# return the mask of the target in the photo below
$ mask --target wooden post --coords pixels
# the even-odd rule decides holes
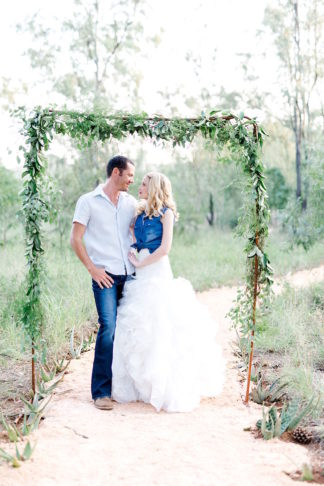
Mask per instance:
[[[249,392],[251,377],[251,373],[253,357],[254,341],[254,335],[256,320],[256,315],[257,295],[258,273],[258,258],[256,254],[254,257],[254,277],[253,300],[253,307],[252,320],[251,341],[248,372],[247,385],[245,399],[244,403],[248,405],[249,397]],[[256,244],[258,247],[258,236],[256,233]]]

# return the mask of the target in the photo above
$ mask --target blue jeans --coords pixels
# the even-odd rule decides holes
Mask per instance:
[[[131,276],[125,275],[115,275],[109,274],[115,282],[111,288],[105,288],[101,289],[96,282],[92,279],[92,286],[98,314],[98,321],[100,325],[96,341],[95,352],[92,374],[91,387],[91,392],[93,400],[103,397],[111,397],[112,373],[113,345],[115,332],[118,303],[121,297],[125,281],[131,278]]]

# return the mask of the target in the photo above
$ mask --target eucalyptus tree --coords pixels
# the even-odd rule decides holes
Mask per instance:
[[[0,244],[5,245],[7,241],[7,234],[9,229],[17,225],[17,213],[20,207],[19,192],[21,185],[13,172],[0,165]]]
[[[317,88],[323,78],[324,58],[324,4],[318,0],[277,0],[276,4],[271,3],[265,10],[264,23],[270,30],[273,36],[281,68],[278,74],[282,92],[286,102],[288,116],[287,117],[288,126],[293,130],[295,146],[296,186],[296,198],[301,201],[304,210],[307,205],[307,195],[308,191],[305,167],[310,161],[310,146],[314,129],[315,120],[318,115],[317,106],[321,104],[322,98],[321,94]]]
[[[139,111],[139,86],[141,78],[140,63],[134,63],[135,56],[142,56],[141,47],[153,40],[146,37],[143,26],[147,5],[146,0],[73,0],[72,11],[66,10],[64,18],[45,19],[42,10],[27,20],[24,26],[18,26],[18,30],[31,39],[25,52],[28,57],[32,68],[37,74],[36,88],[40,83],[47,88],[49,103],[55,101],[61,105],[94,112],[110,112],[124,109]],[[58,217],[54,224],[62,242],[62,230],[69,227],[72,209],[79,194],[92,189],[103,176],[103,161],[108,159],[115,147],[101,144],[94,144],[90,147],[83,147],[81,153],[75,141],[65,144],[65,155],[58,164],[55,158],[50,159],[50,173],[56,180],[59,191],[57,201],[59,208]],[[72,159],[73,165],[68,164]]]
[[[116,106],[120,109],[123,95],[127,94],[127,99],[136,104],[139,79],[140,77],[133,56],[140,51],[140,44],[143,40],[143,24],[146,0],[91,0],[73,0],[73,10],[63,18],[45,19],[41,10],[27,20],[24,26],[18,25],[18,30],[29,34],[32,42],[25,52],[29,59],[32,68],[36,69],[41,83],[46,83],[50,93],[56,92],[62,96],[62,101],[81,109],[98,110],[110,110]]]

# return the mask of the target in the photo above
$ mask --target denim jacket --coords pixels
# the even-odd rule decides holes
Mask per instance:
[[[153,253],[161,244],[162,240],[163,226],[161,220],[161,216],[154,216],[150,218],[143,211],[136,219],[134,229],[136,239],[136,243],[132,244],[131,246],[139,251],[145,248],[149,250],[150,253]],[[163,215],[168,208],[164,207],[162,210]]]

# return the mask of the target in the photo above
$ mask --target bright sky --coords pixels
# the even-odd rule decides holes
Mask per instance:
[[[269,47],[266,60],[260,54],[264,47],[256,37],[256,32],[261,28],[264,10],[268,0],[225,0],[162,0],[151,0],[145,22],[145,31],[149,34],[158,33],[163,28],[160,45],[154,51],[148,52],[143,49],[147,54],[146,60],[141,55],[134,61],[139,63],[143,74],[141,93],[143,100],[142,109],[150,113],[165,113],[165,108],[158,91],[173,91],[178,88],[187,94],[196,95],[200,87],[214,85],[218,88],[225,87],[227,91],[234,90],[241,91],[243,84],[243,74],[239,68],[241,61],[237,53],[253,53],[258,55],[260,59],[258,70],[261,77],[260,82],[263,90],[271,90],[274,85],[274,72],[276,71],[275,56]],[[23,53],[26,47],[25,42],[16,32],[15,25],[24,22],[27,17],[39,10],[51,21],[54,16],[60,19],[66,18],[73,5],[73,0],[10,0],[2,10],[0,21],[0,35],[1,55],[0,76],[12,79],[14,85],[22,80],[30,86],[36,77]],[[8,134],[0,141],[0,159],[6,166],[15,167],[15,154],[7,155],[8,140],[12,146],[15,142],[15,128],[8,127],[8,118],[2,114],[0,125],[2,132],[8,129]],[[24,93],[17,99],[18,103],[30,106],[45,105],[56,100],[51,96],[50,100],[40,88],[36,91],[31,89],[27,97]],[[203,67],[199,79],[195,76],[189,63],[184,59],[187,51],[192,51],[196,56],[201,55],[203,59]],[[211,59],[216,48],[216,60]]]

